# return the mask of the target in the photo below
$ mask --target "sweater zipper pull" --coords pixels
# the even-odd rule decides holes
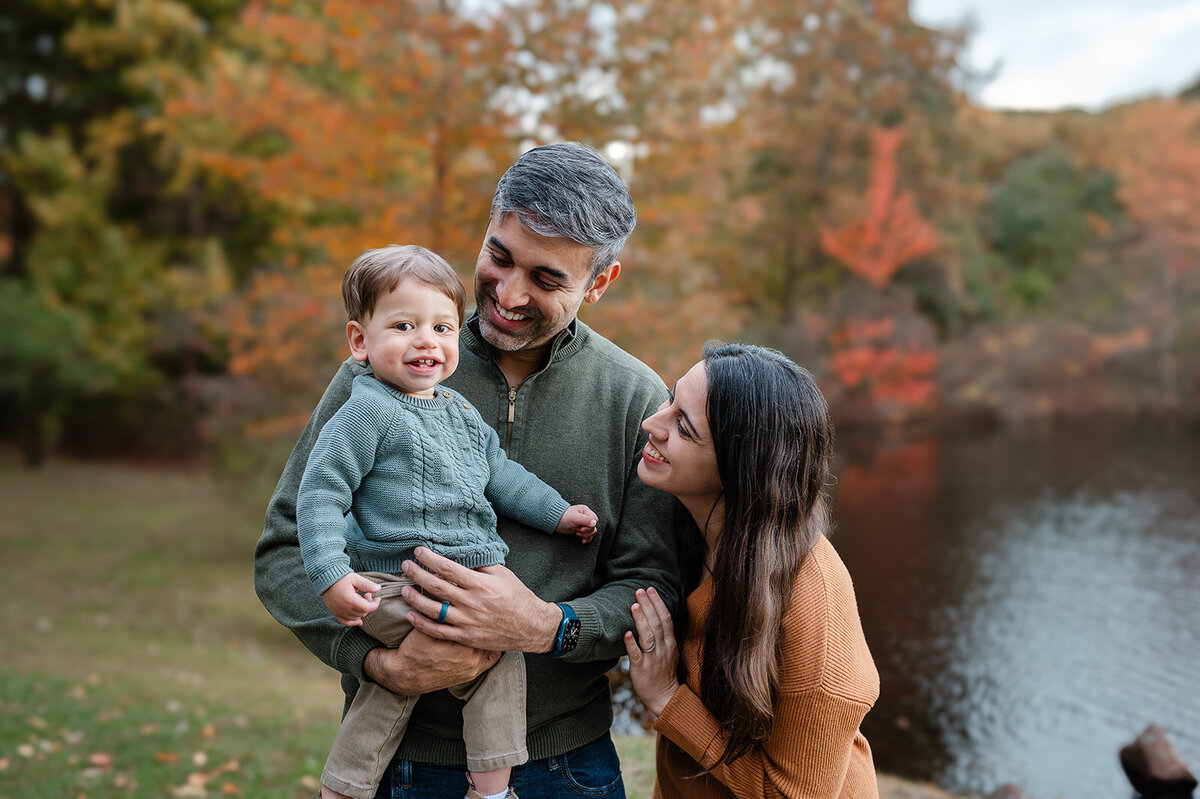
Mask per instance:
[[[511,443],[511,437],[515,414],[515,407],[516,389],[510,387],[508,394],[508,404],[507,429],[505,450],[507,451]]]

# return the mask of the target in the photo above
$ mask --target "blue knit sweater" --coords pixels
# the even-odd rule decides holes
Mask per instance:
[[[509,549],[496,532],[496,510],[531,527],[553,533],[569,504],[553,489],[506,456],[493,429],[461,395],[439,385],[432,399],[411,397],[384,384],[369,374],[354,379],[351,396],[321,430],[300,484],[297,508],[298,533],[306,573],[321,594],[350,571],[399,572],[401,563],[420,544],[470,568],[502,563]]]

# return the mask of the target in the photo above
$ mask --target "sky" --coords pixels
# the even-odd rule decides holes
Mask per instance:
[[[966,61],[978,70],[998,69],[995,77],[973,93],[975,101],[988,108],[1054,110],[1071,106],[1097,111],[1116,103],[1155,94],[1173,94],[1200,78],[1200,0],[911,0],[910,11],[915,20],[927,26],[962,23],[970,14],[972,33]]]

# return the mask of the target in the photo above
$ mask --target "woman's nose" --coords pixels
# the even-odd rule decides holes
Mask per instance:
[[[643,421],[641,426],[644,432],[649,434],[653,434],[655,429],[658,429],[660,419],[666,404],[665,402],[655,413],[648,417]]]

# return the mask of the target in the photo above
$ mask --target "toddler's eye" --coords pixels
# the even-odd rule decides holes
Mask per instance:
[[[406,332],[413,329],[413,325],[408,322],[399,322],[394,326],[397,331]]]

